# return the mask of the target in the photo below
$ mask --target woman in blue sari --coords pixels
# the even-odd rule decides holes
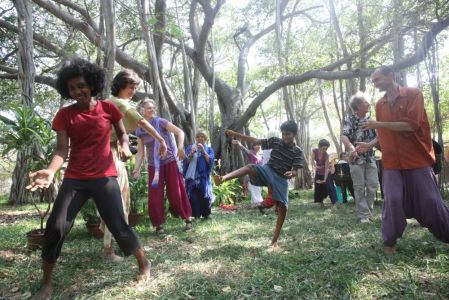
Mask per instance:
[[[211,177],[211,173],[214,161],[214,152],[212,148],[206,145],[207,139],[206,131],[199,129],[196,135],[196,143],[188,146],[186,150],[186,157],[183,163],[183,173],[185,180],[187,193],[189,197],[192,210],[192,216],[196,218],[202,217],[206,219],[211,215],[211,206],[213,197],[212,192]]]

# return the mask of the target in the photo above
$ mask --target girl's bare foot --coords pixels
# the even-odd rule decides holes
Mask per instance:
[[[143,264],[139,264],[139,273],[138,278],[137,278],[139,282],[149,280],[151,276],[151,263],[146,258]]]
[[[51,299],[52,294],[53,290],[53,288],[51,284],[49,285],[43,285],[39,291],[34,298],[34,299],[39,300],[47,300]]]

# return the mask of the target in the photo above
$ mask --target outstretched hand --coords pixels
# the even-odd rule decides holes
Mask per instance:
[[[225,130],[226,137],[227,136],[231,138],[234,138],[235,136],[236,134],[237,136],[237,132],[236,132],[232,130],[229,129]]]
[[[30,185],[26,186],[26,189],[31,191],[32,192],[38,189],[45,189],[49,187],[53,180],[54,176],[54,172],[50,170],[46,169],[44,169],[29,174],[31,181]]]

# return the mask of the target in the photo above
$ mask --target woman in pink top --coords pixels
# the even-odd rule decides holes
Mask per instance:
[[[237,140],[233,140],[232,143],[238,145],[247,155],[248,160],[250,164],[258,165],[262,165],[263,161],[261,149],[261,145],[257,144],[253,145],[251,151],[245,147]],[[257,207],[263,202],[262,193],[262,187],[253,185],[248,181],[248,189],[251,194],[251,207]]]
[[[312,149],[312,154],[313,166],[315,170],[314,197],[314,203],[319,203],[323,208],[324,206],[323,200],[328,196],[329,196],[333,205],[338,203],[338,200],[330,168],[329,157],[327,150],[331,144],[325,139],[321,139],[318,144],[318,148]]]

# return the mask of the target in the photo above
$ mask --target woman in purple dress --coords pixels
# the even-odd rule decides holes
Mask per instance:
[[[186,224],[186,230],[192,229],[192,212],[189,199],[186,191],[183,178],[178,165],[179,160],[183,159],[185,155],[184,148],[184,132],[179,128],[167,120],[156,115],[157,109],[156,103],[152,100],[147,98],[141,102],[142,112],[144,117],[158,132],[164,139],[167,146],[167,153],[164,157],[160,157],[158,151],[158,141],[156,140],[141,128],[137,128],[136,135],[138,138],[138,151],[136,157],[135,167],[133,174],[135,178],[139,178],[141,165],[143,161],[145,147],[147,151],[149,184],[148,203],[149,216],[152,224],[156,229],[156,233],[160,235],[164,234],[163,225],[165,221],[164,197],[165,187],[168,200],[170,204],[170,211],[174,216],[178,216],[184,220]],[[177,139],[177,144],[175,141],[172,134],[176,135]]]

